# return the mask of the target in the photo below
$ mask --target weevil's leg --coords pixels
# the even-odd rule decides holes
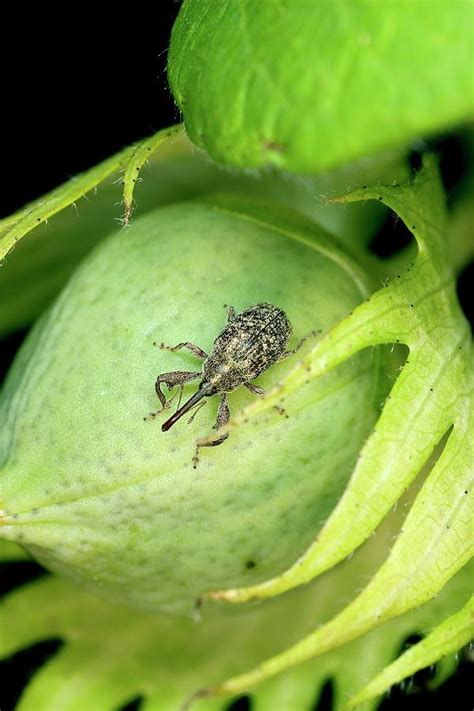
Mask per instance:
[[[227,315],[228,323],[229,323],[234,320],[236,315],[235,310],[236,309],[232,306],[229,306],[228,309]]]
[[[263,395],[265,394],[265,390],[261,387],[250,382],[245,382],[244,385],[249,391],[256,395]]]
[[[175,392],[168,401],[167,400],[165,406],[156,411],[151,412],[146,416],[142,418],[146,421],[155,419],[161,412],[162,412],[167,409],[169,409],[172,403],[178,394],[178,392]]]
[[[223,393],[221,396],[221,398],[217,416],[216,422],[212,429],[218,429],[229,422],[230,416],[230,410],[228,405],[227,394]],[[223,441],[228,437],[228,433],[219,438],[219,439],[214,441],[210,446],[215,446]]]
[[[207,358],[207,353],[201,349],[201,348],[190,342],[183,342],[178,344],[174,346],[169,346],[162,343],[158,344],[154,343],[154,344],[159,346],[160,349],[167,350],[174,352],[179,350],[183,348],[189,349],[195,356],[203,360]]]
[[[191,417],[188,419],[187,424],[191,424],[193,421],[197,413],[206,403],[206,401],[204,400],[202,401],[196,405],[195,404],[195,409]]]
[[[308,339],[312,338],[317,336],[321,331],[313,331],[301,339],[293,350],[285,351],[277,361],[281,361],[292,355],[296,353]]]
[[[213,429],[218,429],[227,423],[230,418],[230,412],[227,400],[227,396],[225,393],[221,395],[221,399],[218,411],[217,419]],[[199,441],[196,445],[195,454],[193,458],[193,468],[196,468],[199,461],[199,451],[201,447],[218,446],[228,438],[228,433],[226,433],[208,442],[200,443]]]
[[[168,389],[172,389],[176,385],[181,386],[181,392],[184,384],[202,376],[202,372],[180,371],[173,371],[159,375],[155,383],[155,390],[162,406],[161,409],[155,412],[149,413],[149,418],[153,418],[162,411],[169,408],[170,405],[175,396],[167,401],[165,396],[160,387],[162,383],[168,386]]]
[[[261,387],[254,384],[250,382],[243,383],[247,389],[254,394],[259,395],[264,395],[266,391]],[[288,417],[284,408],[278,405],[272,406],[276,409],[279,414]]]

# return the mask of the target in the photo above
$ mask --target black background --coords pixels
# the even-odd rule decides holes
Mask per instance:
[[[0,218],[131,143],[179,120],[179,116],[166,83],[166,54],[172,25],[180,3],[162,0],[153,12],[138,5],[119,9],[120,16],[103,17],[98,8],[33,9],[19,8],[17,16],[2,17],[2,42],[0,46],[1,85],[1,163]],[[411,686],[411,693],[405,696],[397,688],[380,706],[385,711],[455,708],[459,711],[470,710],[468,681],[469,665],[464,660],[457,675],[435,692],[426,691],[431,672],[419,672]],[[58,648],[54,640],[15,656],[0,665],[0,711],[12,710],[26,678]],[[437,143],[444,156],[445,179],[449,188],[460,178],[465,167],[457,138],[445,137]],[[1,594],[40,573],[36,564],[3,565]],[[0,343],[0,379],[24,335],[19,333]],[[321,711],[331,709],[331,687],[329,683],[314,707]],[[461,296],[467,304],[467,286],[472,280],[472,268],[462,276]],[[235,711],[251,708],[251,700],[244,698],[229,706]],[[395,223],[391,219],[378,237],[379,243],[384,243]],[[138,709],[137,699],[126,708]]]

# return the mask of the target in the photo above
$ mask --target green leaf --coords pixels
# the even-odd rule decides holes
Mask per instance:
[[[407,146],[416,136],[435,133],[468,119],[474,115],[474,95],[472,79],[473,39],[473,7],[471,1],[432,2],[428,11],[424,2],[374,2],[370,0],[337,0],[309,3],[305,0],[255,2],[251,0],[223,0],[217,9],[213,0],[186,0],[173,29],[168,68],[169,81],[191,139],[218,161],[246,168],[273,165],[295,172],[318,172],[394,147]]]

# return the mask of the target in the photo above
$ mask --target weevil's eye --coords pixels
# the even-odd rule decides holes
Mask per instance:
[[[203,389],[205,387],[206,383],[204,380],[202,380],[199,385],[199,390]],[[206,393],[205,396],[208,396],[212,393]]]
[[[215,395],[216,391],[214,387],[212,387],[205,393],[205,397],[209,397]],[[199,386],[199,390],[205,387],[209,388],[209,382],[202,380]]]

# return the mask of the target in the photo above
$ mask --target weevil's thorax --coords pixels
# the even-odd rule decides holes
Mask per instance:
[[[262,303],[247,309],[233,319],[216,339],[210,354],[203,364],[203,379],[213,385],[217,392],[230,392],[244,383],[254,379],[279,359],[284,352],[292,333],[292,328],[284,310],[267,303]]]

